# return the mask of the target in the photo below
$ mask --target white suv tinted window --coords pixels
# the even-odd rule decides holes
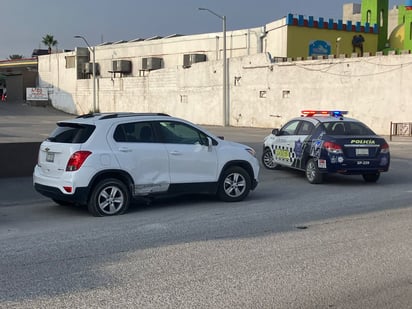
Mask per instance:
[[[159,129],[162,139],[164,143],[187,144],[194,144],[198,143],[202,145],[207,145],[207,136],[200,131],[192,127],[185,124],[171,121],[160,121],[159,124]]]
[[[58,123],[57,127],[50,135],[47,140],[51,142],[62,143],[83,143],[88,140],[95,128],[95,126],[83,124],[69,123]]]
[[[159,142],[155,138],[153,126],[152,122],[135,122],[131,123],[119,124],[114,133],[114,140],[118,142],[143,142],[141,143]]]

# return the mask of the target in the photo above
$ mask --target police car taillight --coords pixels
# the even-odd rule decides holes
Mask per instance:
[[[323,146],[329,153],[338,154],[344,153],[343,152],[342,147],[338,144],[331,142],[328,141],[324,142]]]
[[[381,153],[389,153],[389,145],[386,143],[384,143],[381,147]]]

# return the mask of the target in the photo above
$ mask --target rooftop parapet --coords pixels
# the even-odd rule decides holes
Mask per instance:
[[[286,20],[286,24],[290,26],[294,26],[314,28],[323,29],[343,31],[353,32],[372,33],[378,34],[378,30],[379,28],[377,24],[372,25],[368,23],[363,24],[362,26],[361,22],[357,22],[353,25],[352,21],[347,21],[345,23],[340,19],[336,21],[333,19],[328,19],[328,21],[321,17],[317,19],[310,15],[307,19],[302,15],[288,14]]]

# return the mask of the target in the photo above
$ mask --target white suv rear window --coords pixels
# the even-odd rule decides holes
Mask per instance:
[[[82,143],[86,142],[93,132],[96,126],[90,125],[71,123],[58,123],[58,127],[51,133],[51,135],[46,139],[51,142],[62,143]]]

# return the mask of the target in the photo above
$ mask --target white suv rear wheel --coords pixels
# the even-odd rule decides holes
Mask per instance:
[[[123,214],[128,208],[130,199],[130,195],[128,190],[124,183],[117,179],[105,179],[98,183],[94,188],[92,192],[91,197],[88,204],[88,208],[91,213],[95,216],[109,216]]]

